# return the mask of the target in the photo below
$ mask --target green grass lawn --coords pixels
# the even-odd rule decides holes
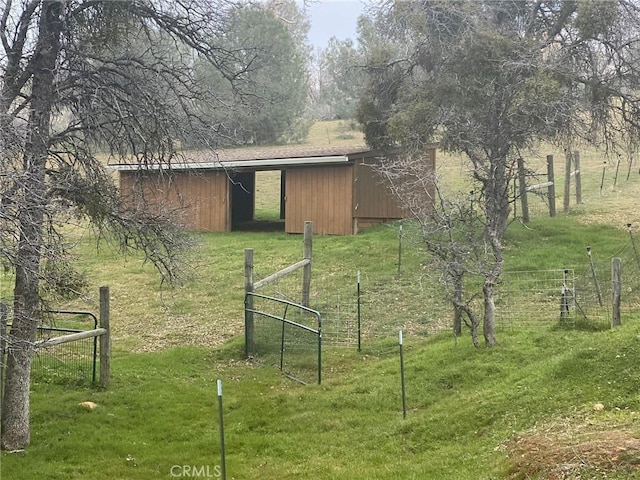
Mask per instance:
[[[640,433],[639,392],[640,325],[634,324],[612,331],[594,333],[571,330],[517,331],[502,334],[497,348],[476,350],[466,342],[455,343],[447,336],[408,340],[405,347],[408,416],[402,417],[398,354],[390,352],[382,357],[354,350],[330,349],[325,353],[325,380],[322,385],[302,386],[280,376],[275,367],[245,362],[237,339],[216,350],[192,347],[178,347],[154,353],[116,353],[113,364],[113,378],[110,390],[78,389],[40,382],[33,386],[33,443],[25,453],[2,455],[2,475],[8,479],[170,479],[178,466],[208,467],[212,476],[220,464],[216,379],[222,379],[228,478],[375,479],[476,479],[505,478],[521,458],[514,454],[518,438],[541,430],[547,437],[549,445],[540,440],[539,449],[551,448],[554,439],[573,429],[577,443],[587,424],[590,432],[622,430],[630,442]],[[631,467],[635,462],[631,456],[620,472],[609,472],[608,478],[634,478]],[[617,445],[631,455],[638,454],[635,443]],[[85,400],[99,404],[94,411],[78,406]],[[531,474],[545,465],[526,465]],[[594,463],[592,473],[603,466]]]
[[[611,448],[624,448],[629,456],[617,470],[608,469],[608,478],[634,478],[635,439],[640,433],[640,323],[626,315],[621,329],[594,332],[546,327],[533,330],[500,330],[497,348],[475,350],[466,336],[455,343],[448,333],[427,337],[405,336],[405,354],[408,418],[402,419],[398,353],[394,338],[369,340],[359,354],[354,348],[325,348],[322,385],[302,386],[282,376],[274,366],[242,359],[242,248],[255,246],[257,265],[282,266],[299,258],[302,247],[299,235],[236,233],[201,235],[201,276],[172,294],[158,290],[152,273],[134,261],[113,261],[106,250],[86,261],[88,270],[101,269],[100,278],[113,285],[114,354],[111,386],[107,391],[38,380],[32,387],[32,445],[23,453],[1,454],[2,479],[153,479],[194,472],[217,475],[220,462],[215,382],[223,380],[228,478],[461,479],[507,478],[512,470],[526,472],[520,478],[544,478],[553,469],[539,459],[514,454],[524,440],[536,439],[536,451],[557,451],[557,442],[581,445],[602,431],[625,436]],[[628,241],[625,231],[599,226],[585,225],[570,217],[536,220],[526,227],[514,222],[508,236],[507,264],[517,268],[550,268],[583,262],[586,241],[605,256],[613,254]],[[346,280],[344,273],[367,265],[392,279],[396,270],[397,240],[394,229],[383,226],[354,237],[316,237],[315,242],[314,287],[323,289]],[[406,276],[421,254],[417,246],[406,246]],[[595,460],[574,479],[605,468]],[[127,291],[130,280],[147,293],[143,297]],[[100,405],[91,411],[77,405],[86,400]],[[223,332],[227,321],[237,330]],[[594,440],[602,449],[604,440],[596,436]]]

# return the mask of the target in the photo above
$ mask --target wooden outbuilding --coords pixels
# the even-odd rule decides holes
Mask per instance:
[[[136,189],[143,191],[145,204],[170,208],[180,213],[182,224],[191,230],[217,232],[232,231],[238,224],[253,220],[255,209],[256,171],[277,170],[281,171],[280,215],[287,233],[303,233],[304,221],[312,221],[314,232],[321,234],[349,235],[357,233],[360,229],[381,223],[403,218],[404,214],[396,199],[392,196],[384,182],[372,167],[381,161],[380,155],[364,146],[308,147],[296,146],[291,147],[247,148],[221,150],[216,152],[188,152],[181,156],[168,167],[148,166],[142,168],[138,165],[128,164],[111,165],[119,174],[121,196],[127,197]],[[435,169],[435,149],[431,149],[428,156],[431,166]]]

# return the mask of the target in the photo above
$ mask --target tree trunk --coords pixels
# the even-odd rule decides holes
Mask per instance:
[[[454,306],[456,310],[459,314],[460,321],[462,321],[462,313],[466,314],[468,318],[470,323],[467,324],[470,328],[472,340],[473,345],[479,349],[480,345],[478,338],[478,333],[479,321],[477,317],[473,311],[470,306],[460,299],[460,303],[454,300]]]
[[[14,294],[14,313],[13,324],[9,338],[9,348],[4,398],[2,404],[1,439],[0,446],[6,450],[22,449],[28,445],[30,440],[29,413],[30,374],[34,344],[40,313],[39,282],[41,257],[43,244],[44,215],[47,202],[45,170],[48,154],[52,103],[54,95],[54,78],[57,58],[60,47],[59,41],[62,24],[60,17],[62,6],[60,2],[43,2],[36,48],[33,59],[34,76],[31,92],[30,114],[28,124],[28,137],[25,144],[23,163],[24,172],[21,196],[22,207],[19,215],[20,235],[15,261],[16,271]]]
[[[455,278],[454,283],[454,317],[453,326],[454,336],[460,337],[462,333],[462,317],[463,311],[459,306],[462,302],[463,298],[462,297],[463,293],[462,286],[462,279]]]
[[[494,346],[497,342],[496,336],[495,315],[494,288],[493,282],[487,279],[483,285],[484,307],[484,322],[483,326],[484,332],[485,345],[489,347]]]
[[[508,190],[509,186],[509,176],[506,169],[508,161],[506,154],[491,156],[492,174],[483,183],[487,224],[485,228],[485,237],[491,248],[493,260],[492,265],[484,275],[483,295],[484,305],[484,330],[485,346],[490,347],[496,344],[494,288],[501,276],[504,262],[503,253],[503,240],[507,228],[510,210]]]

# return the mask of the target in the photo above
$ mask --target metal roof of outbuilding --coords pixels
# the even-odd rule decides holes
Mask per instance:
[[[142,164],[138,162],[111,164],[108,166],[118,171],[171,169],[175,170],[232,169],[242,168],[251,169],[264,169],[317,164],[332,164],[348,162],[351,156],[359,154],[371,155],[372,151],[367,145],[313,147],[296,145],[271,147],[226,149],[214,151],[188,151],[179,153],[170,163],[156,163]]]

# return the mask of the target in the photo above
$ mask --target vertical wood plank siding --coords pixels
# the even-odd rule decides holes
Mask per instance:
[[[231,219],[229,211],[230,196],[227,175],[223,172],[214,171],[192,172],[174,172],[170,174],[153,172],[145,172],[142,176],[134,172],[120,171],[120,184],[121,194],[128,202],[137,201],[142,201],[146,207],[152,210],[171,213],[179,223],[187,228],[197,231],[227,231],[231,229]]]
[[[407,215],[400,203],[391,192],[385,180],[374,170],[380,159],[373,157],[355,159],[354,200],[353,210],[354,222],[354,233],[357,233],[360,229],[391,220],[403,219]],[[435,147],[428,150],[429,155],[426,160],[431,171],[435,171]]]
[[[354,185],[354,216],[360,218],[370,218],[393,219],[403,217],[403,211],[398,204],[398,202],[386,185],[384,180],[374,169],[376,163],[369,159],[364,163],[360,161],[356,163],[356,173]]]
[[[347,235],[356,233],[362,228],[405,217],[404,212],[381,178],[372,167],[380,159],[372,152],[350,156],[350,162],[336,165],[293,166],[282,171],[281,181],[284,185],[282,208],[285,214],[285,231],[289,233],[303,233],[305,221],[312,221],[314,232],[321,234]],[[176,213],[177,221],[188,228],[198,231],[230,231],[232,227],[232,189],[227,172],[215,170],[200,170],[196,172],[176,171],[170,173],[120,171],[121,193],[123,197],[130,197],[130,201],[142,201],[146,206],[160,211]],[[251,198],[236,193],[237,220],[249,220],[254,214],[255,192]],[[246,172],[235,175],[254,192],[255,188],[255,172]],[[427,160],[431,169],[435,172],[435,148],[430,148]],[[139,185],[143,185],[144,197],[130,195]]]
[[[341,166],[288,169],[286,173],[286,191],[285,196],[286,208],[285,231],[289,233],[303,233],[305,220],[312,221],[314,233],[327,234],[348,235],[352,233],[352,214],[353,196],[352,192],[353,178],[353,170],[352,165]]]

